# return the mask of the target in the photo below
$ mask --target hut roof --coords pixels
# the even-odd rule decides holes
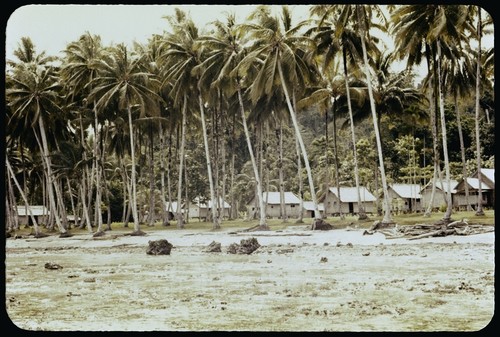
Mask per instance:
[[[304,201],[303,204],[304,209],[308,211],[314,211],[314,202],[310,201]],[[318,207],[319,211],[324,211],[324,204],[320,203],[318,203]]]
[[[212,208],[212,200],[208,200],[208,207],[206,202],[199,202],[199,198],[195,198],[194,201],[194,202],[198,207],[203,208]],[[225,201],[221,199],[223,198],[219,198],[219,204],[225,208],[230,208],[230,205]]]
[[[442,181],[438,179],[436,183],[436,188],[442,190],[442,191],[446,191],[447,189],[447,183],[446,179],[443,179]],[[450,181],[451,191],[452,194],[456,193],[456,189],[454,188],[458,185],[458,181],[456,180],[451,179]],[[427,189],[431,189],[432,188],[433,180],[431,180],[425,185],[421,192]]]
[[[420,190],[421,192],[421,186],[418,184],[391,184],[389,187],[393,189],[393,191],[397,194],[402,198],[407,198],[420,199],[421,197]]]
[[[339,198],[341,202],[357,202],[358,198],[357,187],[340,187],[340,196],[337,196],[337,187],[329,187],[329,191]],[[371,193],[364,186],[360,186],[360,196],[361,202],[371,202],[376,201],[375,196]]]
[[[18,205],[17,208],[17,212],[18,216],[29,216],[30,214],[29,209],[34,216],[47,215],[51,213],[49,211],[45,206],[41,205],[29,205],[28,207],[28,211],[25,205]]]
[[[263,192],[263,198],[266,203],[266,199],[268,204],[280,204],[280,192]],[[300,199],[292,192],[284,192],[284,200],[285,204],[300,204]]]
[[[482,168],[481,171],[482,176],[483,176],[492,183],[494,185],[489,187],[494,188],[495,180],[495,169],[488,169]],[[477,178],[477,172],[472,176],[475,178]],[[483,185],[482,188],[484,188]]]

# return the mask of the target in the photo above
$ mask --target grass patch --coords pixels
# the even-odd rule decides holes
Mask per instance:
[[[344,219],[340,219],[340,217],[329,217],[324,220],[334,226],[334,229],[340,229],[348,227],[355,227],[363,229],[369,228],[377,220],[382,220],[383,216],[376,216],[372,215],[367,219],[359,221],[357,216],[346,215]],[[185,229],[178,229],[175,221],[171,221],[171,226],[162,226],[159,221],[152,228],[144,224],[139,228],[146,233],[152,230],[156,231],[197,230],[215,231],[211,222],[201,221],[197,219],[190,219],[189,223],[185,224]],[[392,216],[394,222],[400,225],[431,224],[443,219],[444,212],[433,212],[430,217],[424,217],[423,213],[411,214],[400,214]],[[494,210],[486,210],[484,216],[476,216],[474,211],[470,212],[465,211],[452,213],[452,220],[468,219],[469,224],[495,225],[495,217]],[[298,227],[311,226],[313,219],[306,218],[303,223],[297,224],[295,219],[289,219],[288,222],[284,222],[280,219],[267,219],[267,223],[272,231],[276,231],[283,230],[290,227]],[[235,231],[247,229],[258,224],[258,220],[254,220],[234,219],[235,220],[224,220],[221,224],[221,231]],[[129,223],[128,227],[124,227],[122,222],[115,222],[111,224],[112,231],[104,232],[110,235],[118,235],[133,232],[134,228],[133,223]],[[26,228],[23,224],[21,228],[10,235],[28,235],[32,234],[32,228]],[[80,229],[76,228],[72,228],[70,233],[84,235],[88,233],[86,228]],[[51,231],[45,230],[42,226],[42,231],[52,234],[59,235],[58,231]]]

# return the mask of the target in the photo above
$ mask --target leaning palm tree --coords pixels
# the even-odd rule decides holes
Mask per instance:
[[[38,238],[46,236],[45,234],[40,231],[40,228],[34,216],[30,206],[27,198],[16,177],[11,165],[8,159],[8,156],[6,156],[7,175],[9,178],[9,182],[11,178],[12,179],[17,187],[20,194],[28,211],[29,216],[31,219],[33,224],[34,234],[34,238]]]
[[[47,192],[49,199],[49,204],[51,212],[55,218],[56,223],[62,237],[69,236],[69,233],[62,223],[59,215],[58,208],[63,206],[63,204],[58,205],[62,200],[61,192],[58,184],[54,178],[53,169],[50,156],[50,152],[48,136],[48,131],[51,114],[60,111],[58,91],[60,88],[54,68],[48,65],[36,63],[37,58],[32,56],[32,61],[27,63],[21,62],[15,65],[10,80],[11,85],[6,91],[7,103],[11,110],[12,114],[7,123],[21,123],[28,130],[32,130],[42,155],[42,163],[44,167],[47,180]],[[35,54],[33,49],[31,54]],[[39,127],[37,131],[34,127]]]
[[[158,96],[155,89],[156,80],[148,73],[141,70],[140,65],[140,58],[130,54],[125,45],[120,44],[115,47],[110,49],[108,55],[98,62],[99,76],[92,80],[89,84],[93,88],[89,96],[89,100],[96,100],[96,110],[101,110],[105,109],[116,101],[119,109],[127,112],[130,139],[131,161],[131,187],[132,213],[134,220],[134,230],[133,235],[145,235],[140,229],[137,206],[135,147],[133,138],[134,132],[132,113],[134,107],[138,108],[140,113],[144,114],[147,109],[158,109]]]
[[[244,79],[250,77],[251,70],[238,67],[246,51],[243,47],[244,42],[244,31],[240,27],[236,25],[234,15],[229,14],[227,17],[227,23],[225,24],[219,21],[213,23],[216,29],[216,34],[212,36],[204,36],[200,37],[199,41],[204,47],[209,49],[209,54],[202,64],[205,70],[200,77],[200,81],[208,81],[211,88],[217,88],[226,94],[226,96],[231,97],[236,93],[239,105],[238,109],[240,113],[246,141],[251,161],[257,192],[256,198],[259,204],[259,209],[260,215],[258,228],[263,229],[268,229],[266,220],[262,189],[262,181],[260,176],[248,126],[245,106],[244,93]]]
[[[333,156],[335,171],[335,178],[337,193],[337,195],[340,195],[339,161],[338,155],[337,136],[338,103],[340,98],[345,92],[343,88],[345,83],[344,76],[339,76],[339,62],[328,62],[326,57],[324,56],[322,78],[318,87],[307,96],[298,102],[298,107],[312,106],[316,105],[321,111],[325,111],[325,124],[329,123],[326,116],[331,109],[333,114],[332,120],[333,122],[333,129],[332,133],[333,139]],[[341,203],[338,203],[338,213],[342,220],[344,217],[342,210]],[[325,143],[326,153],[328,150],[328,143],[327,130],[325,130]],[[327,186],[326,191],[328,191],[329,186]],[[328,181],[325,183],[328,185]]]
[[[306,169],[311,195],[315,210],[315,218],[311,229],[315,229],[316,225],[321,219],[309,161],[306,148],[302,137],[293,102],[296,92],[295,88],[308,81],[311,74],[311,68],[308,64],[307,58],[313,55],[307,53],[312,48],[312,40],[304,35],[299,34],[301,28],[305,27],[308,21],[303,21],[295,26],[291,26],[291,16],[287,6],[282,7],[282,21],[275,17],[271,16],[269,8],[265,6],[260,6],[251,14],[250,19],[255,19],[257,22],[244,25],[253,39],[253,44],[250,51],[241,62],[246,68],[251,64],[258,64],[258,71],[249,90],[250,99],[255,103],[264,95],[270,97],[277,84],[281,86],[290,115],[297,139],[299,143]]]
[[[379,167],[381,176],[384,200],[384,214],[382,223],[391,223],[392,219],[389,201],[388,189],[384,163],[379,129],[377,119],[377,115],[374,96],[373,95],[372,82],[369,66],[368,57],[366,45],[366,41],[370,39],[369,32],[371,21],[372,10],[370,6],[356,5],[355,9],[358,22],[358,27],[361,37],[361,43],[363,52],[364,70],[367,84],[373,123],[376,139],[379,162]]]

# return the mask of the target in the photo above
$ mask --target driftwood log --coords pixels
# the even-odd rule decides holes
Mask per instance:
[[[470,224],[467,219],[462,219],[448,223],[444,223],[441,221],[434,224],[420,224],[404,226],[398,226],[396,223],[393,227],[387,226],[382,226],[376,221],[371,228],[364,231],[363,235],[370,234],[377,232],[384,234],[387,239],[402,238],[406,238],[409,240],[415,240],[428,237],[435,237],[453,235],[471,235],[485,233],[494,231],[494,226],[478,224]]]

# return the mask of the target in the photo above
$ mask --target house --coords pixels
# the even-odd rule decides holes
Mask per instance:
[[[388,195],[391,202],[392,211],[397,212],[418,212],[422,211],[421,196],[420,192],[422,188],[420,184],[392,184],[388,186]]]
[[[309,218],[313,218],[315,217],[315,213],[314,202],[310,201],[303,201],[303,217]],[[323,216],[324,212],[324,204],[320,203],[318,203],[318,209],[320,213],[321,216]]]
[[[359,212],[358,205],[358,193],[356,187],[347,187],[343,186],[339,187],[340,193],[338,196],[337,187],[330,187],[324,199],[324,206],[327,214],[337,215],[339,212],[339,203],[342,213],[347,214],[356,214]],[[375,203],[376,199],[374,195],[368,191],[365,187],[361,186],[359,188],[360,201],[366,213],[375,213]]]
[[[495,188],[495,169],[487,169],[483,168],[482,167],[481,172],[482,184],[483,182],[486,184],[492,189],[494,190]],[[472,176],[472,178],[478,178],[478,172],[476,171]]]
[[[280,192],[263,192],[264,205],[267,218],[282,218],[280,196]],[[300,208],[300,199],[292,192],[284,192],[285,214],[287,218],[298,218],[301,211]],[[255,197],[247,206],[248,214],[255,214],[256,208],[258,201]]]
[[[208,200],[208,202],[201,201],[201,198],[197,197],[189,204],[188,213],[189,218],[207,219],[207,218],[212,211],[212,200]],[[216,204],[215,207],[220,207],[221,209],[220,218],[229,217],[229,214],[231,206],[225,201],[220,198],[217,206]]]
[[[170,204],[167,200],[165,207],[168,213],[168,219],[171,220],[176,218],[177,206],[178,205],[177,201],[174,201]],[[184,214],[184,205],[181,205],[181,213]]]
[[[32,224],[31,213],[36,221],[38,225],[48,222],[48,218],[50,214],[49,210],[45,206],[41,205],[31,205],[27,207],[24,205],[17,205],[17,213],[19,224]]]
[[[455,187],[456,193],[454,197],[455,199],[455,206],[461,209],[467,208],[467,200],[465,192],[465,187],[468,186],[469,196],[468,202],[474,209],[477,206],[479,189],[479,183],[477,170],[472,176],[465,179],[461,179]],[[482,203],[482,207],[494,207],[495,201],[495,188],[494,169],[481,169],[481,181]]]
[[[435,195],[433,200],[432,209],[438,209],[443,206],[446,206],[447,203],[446,200],[447,182],[444,178],[442,181],[438,179],[436,184]],[[432,192],[432,187],[434,184],[433,179],[424,186],[420,192],[421,196],[421,203],[425,210],[429,206]],[[452,203],[453,207],[457,207],[454,203],[454,196],[456,192],[455,188],[459,182],[456,180],[450,180],[451,191],[452,197]]]

